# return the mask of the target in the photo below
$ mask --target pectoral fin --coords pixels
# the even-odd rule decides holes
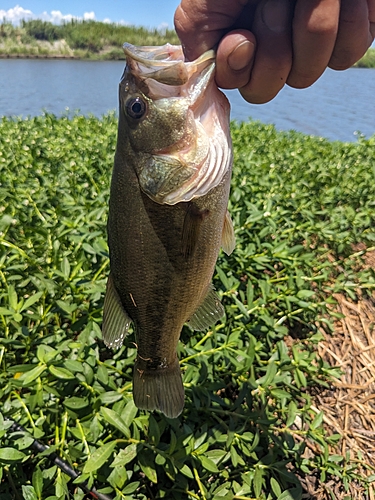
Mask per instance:
[[[114,284],[112,275],[110,273],[108,280],[106,293],[104,301],[103,322],[102,326],[103,340],[108,347],[115,349],[120,347],[128,331],[131,321],[124,308]]]
[[[184,221],[182,232],[182,237],[181,246],[183,255],[186,259],[193,255],[199,236],[201,229],[202,223],[209,214],[209,209],[199,210],[194,203],[188,203],[187,209]]]
[[[235,237],[233,223],[230,215],[227,209],[226,214],[224,221],[222,237],[222,247],[224,251],[229,256],[233,251],[235,247],[236,242],[235,241]]]
[[[211,284],[209,290],[204,300],[192,316],[187,323],[193,330],[199,331],[204,330],[210,327],[220,319],[223,317],[225,312],[223,306],[212,285]]]

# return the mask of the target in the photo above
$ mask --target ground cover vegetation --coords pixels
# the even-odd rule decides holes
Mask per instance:
[[[74,20],[57,25],[39,19],[20,22],[20,26],[15,26],[4,18],[0,24],[0,57],[71,57],[89,59],[98,59],[113,60],[124,59],[122,47],[123,43],[127,42],[137,45],[162,45],[166,43],[179,44],[178,38],[174,30],[166,30],[148,29],[144,27],[119,25],[114,23],[106,23],[95,21],[82,21]],[[366,54],[355,66],[375,68],[375,49],[369,49]]]
[[[375,466],[358,451],[336,452],[342,436],[324,427],[324,412],[315,404],[314,395],[330,389],[341,373],[340,367],[326,363],[316,352],[321,339],[332,332],[333,322],[341,317],[335,310],[335,293],[356,301],[358,290],[370,299],[375,283],[374,269],[361,265],[361,258],[375,243],[375,136],[367,139],[359,135],[357,143],[339,143],[295,133],[284,133],[256,122],[232,124],[235,161],[230,201],[237,242],[236,250],[230,257],[220,254],[213,282],[225,306],[226,317],[208,332],[193,333],[185,326],[178,349],[186,394],[185,410],[178,419],[169,419],[160,414],[140,411],[132,404],[132,368],[136,353],[131,334],[119,351],[112,352],[103,345],[100,332],[105,284],[109,269],[106,228],[109,185],[116,140],[116,117],[113,113],[102,118],[46,115],[25,119],[1,118],[0,132],[0,499],[55,500],[86,498],[84,489],[94,487],[106,499],[296,500],[306,498],[305,479],[314,476],[320,484],[339,483],[340,497],[327,490],[324,498],[372,498],[374,494]],[[58,455],[80,474],[74,481],[50,459]],[[35,450],[34,439],[50,448]]]

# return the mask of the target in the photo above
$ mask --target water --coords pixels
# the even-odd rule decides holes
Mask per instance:
[[[274,123],[279,130],[293,129],[306,133],[325,137],[333,140],[352,141],[356,140],[356,130],[369,137],[375,133],[375,69],[351,69],[344,72],[327,71],[317,83],[308,89],[298,90],[285,87],[273,101],[264,105],[250,105],[243,100],[237,91],[226,91],[232,106],[231,118],[240,121],[246,121],[251,118],[267,123]],[[124,67],[124,61],[33,60],[4,59],[0,61],[0,116],[19,116],[38,115],[44,110],[59,115],[69,110],[99,116],[117,108],[117,95],[118,83]]]

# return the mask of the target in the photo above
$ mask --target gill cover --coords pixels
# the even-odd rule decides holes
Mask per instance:
[[[161,47],[137,47],[127,43],[124,47],[127,64],[121,85],[124,90],[125,113],[130,121],[129,128],[130,140],[139,153],[144,153],[143,161],[139,161],[136,166],[139,182],[142,190],[154,201],[158,203],[172,205],[182,202],[187,202],[206,194],[221,182],[226,172],[231,169],[232,159],[229,126],[229,104],[223,93],[219,91],[214,81],[215,63],[215,54],[211,49],[193,62],[185,62],[181,46],[166,45]]]

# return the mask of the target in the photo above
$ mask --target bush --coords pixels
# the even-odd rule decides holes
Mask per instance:
[[[32,37],[38,40],[54,41],[61,38],[61,32],[60,27],[48,22],[37,19],[36,20],[24,21],[21,22],[21,26],[25,29],[27,34]]]

